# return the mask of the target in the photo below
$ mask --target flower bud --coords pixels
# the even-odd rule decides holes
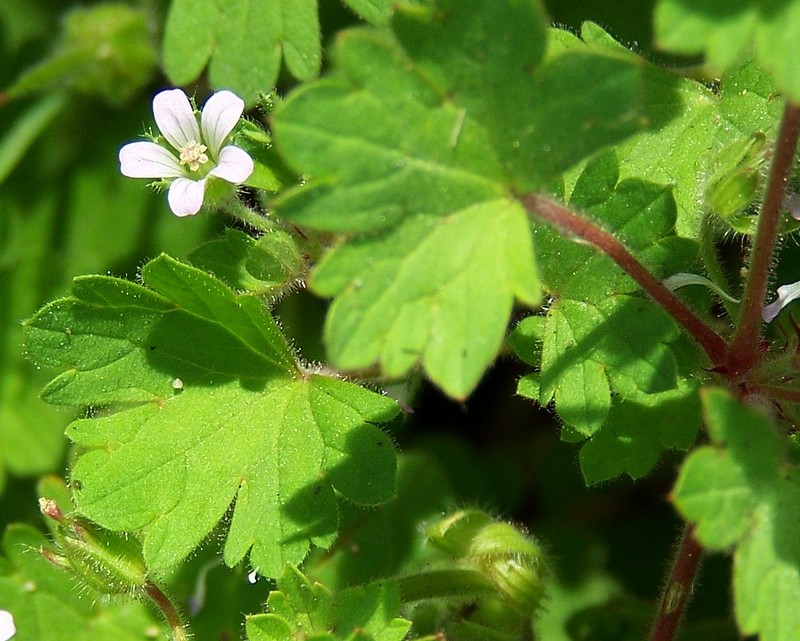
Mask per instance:
[[[71,573],[83,583],[103,594],[137,596],[143,594],[149,582],[141,547],[135,538],[102,529],[88,522],[79,520],[65,515],[54,501],[41,498],[39,502],[42,513],[58,523],[55,534],[55,541],[60,555],[51,551],[43,552],[47,559]]]
[[[426,531],[431,543],[465,566],[480,570],[496,587],[507,607],[514,610],[519,615],[532,616],[540,605],[545,591],[545,583],[548,573],[542,549],[536,540],[510,524],[495,520],[487,513],[477,510],[461,510],[431,525]]]
[[[736,232],[744,234],[753,234],[755,230],[755,218],[747,213],[747,209],[757,197],[762,183],[762,169],[765,157],[766,144],[764,135],[759,133],[744,141],[737,141],[729,145],[720,153],[715,172],[705,191],[705,200],[710,211]]]

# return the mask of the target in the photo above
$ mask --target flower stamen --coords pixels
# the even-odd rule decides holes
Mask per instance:
[[[197,171],[202,164],[208,163],[209,159],[206,153],[207,147],[204,145],[194,140],[190,140],[185,146],[180,149],[179,164],[188,166],[191,171]]]

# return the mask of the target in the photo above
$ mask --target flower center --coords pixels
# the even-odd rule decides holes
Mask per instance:
[[[206,153],[207,147],[197,141],[191,140],[185,146],[180,149],[179,161],[181,165],[187,165],[191,171],[197,171],[201,164],[207,163],[209,159]]]

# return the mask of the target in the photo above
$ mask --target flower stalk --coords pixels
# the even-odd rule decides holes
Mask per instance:
[[[183,620],[180,613],[166,594],[154,582],[148,582],[144,589],[145,593],[149,599],[159,610],[163,615],[172,636],[172,641],[189,641],[192,636],[187,625]]]
[[[276,226],[265,216],[250,208],[238,198],[232,197],[225,205],[224,209],[229,215],[260,233],[265,233],[271,230]]]
[[[742,300],[741,319],[732,340],[728,358],[727,369],[731,376],[742,376],[753,367],[759,358],[758,345],[761,329],[762,313],[778,232],[780,212],[794,159],[800,128],[800,104],[786,103],[777,139],[765,196],[761,210]]]
[[[694,582],[700,566],[703,554],[702,548],[694,536],[694,526],[690,524],[684,529],[667,583],[664,590],[657,615],[650,634],[649,641],[673,641],[692,593]]]

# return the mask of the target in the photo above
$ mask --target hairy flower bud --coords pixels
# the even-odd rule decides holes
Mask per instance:
[[[426,531],[431,543],[459,562],[461,566],[480,570],[493,583],[501,597],[500,602],[505,604],[503,617],[512,609],[518,616],[531,617],[541,605],[548,573],[543,552],[537,541],[511,524],[496,520],[486,513],[478,510],[461,510],[431,525]]]
[[[39,499],[41,512],[58,523],[54,539],[60,553],[44,552],[46,558],[71,573],[83,583],[103,594],[111,595],[122,594],[133,596],[141,596],[149,583],[146,567],[138,541],[126,535],[104,530],[88,522],[66,516],[53,500]]]

